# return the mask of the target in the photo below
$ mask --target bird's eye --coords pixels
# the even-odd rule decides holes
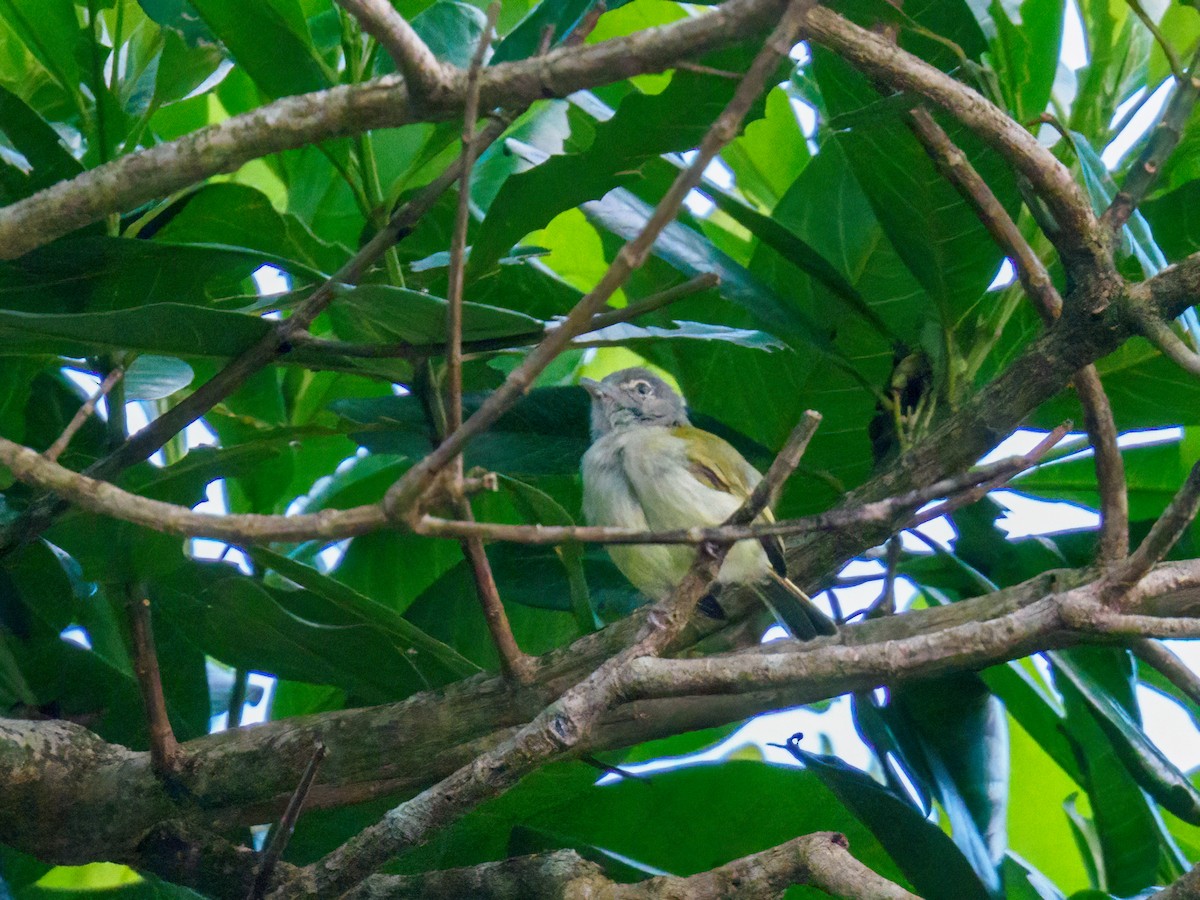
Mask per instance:
[[[633,388],[639,395],[646,396],[652,392],[652,387],[647,381],[639,380],[632,383]]]

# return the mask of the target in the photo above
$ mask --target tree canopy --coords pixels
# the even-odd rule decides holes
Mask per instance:
[[[1200,637],[1200,468],[1195,469],[1200,388],[1200,13],[1193,2],[1022,0],[905,2],[540,0],[0,0],[0,896],[215,897],[920,897],[934,900],[1200,896],[1200,787],[1144,733],[1139,695],[1153,690],[1200,724],[1200,679],[1164,641]],[[762,490],[717,530],[648,536],[697,546],[695,565],[671,597],[650,604],[615,569],[603,544],[648,537],[582,522],[579,462],[591,439],[582,379],[633,365],[651,365],[686,395],[693,423],[726,439],[767,476],[792,581],[832,604],[837,636],[760,643],[771,619],[749,590],[724,589],[719,619],[705,603],[724,553],[771,497]],[[761,712],[847,704],[870,763],[856,767],[814,736],[775,734],[795,764],[767,763],[755,747],[636,775],[637,764],[712,749]],[[997,488],[1098,511],[1098,527],[1010,540]],[[980,462],[1020,428],[1037,444],[1022,455]],[[947,543],[920,529],[934,519],[953,527]],[[1158,429],[1149,444],[1118,437]]]

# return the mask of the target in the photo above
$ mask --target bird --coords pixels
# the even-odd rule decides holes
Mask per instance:
[[[730,444],[718,436],[690,425],[684,399],[667,382],[644,367],[631,367],[612,373],[600,381],[582,377],[580,384],[591,396],[591,445],[582,457],[583,511],[588,524],[656,531],[720,525],[741,506],[763,476]],[[788,578],[782,542],[777,535],[733,544],[718,573],[717,589],[730,584],[750,585],[778,620],[798,640],[837,633],[836,625]],[[607,548],[613,562],[634,587],[653,600],[665,599],[684,577],[696,556],[693,546],[678,544],[611,544]],[[769,508],[756,521],[774,521]]]

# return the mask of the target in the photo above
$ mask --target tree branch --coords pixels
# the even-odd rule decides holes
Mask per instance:
[[[542,545],[569,542],[619,544],[642,543],[685,544],[726,543],[772,535],[783,536],[890,522],[897,514],[945,496],[951,500],[920,515],[926,520],[942,515],[964,502],[974,500],[1034,465],[1067,429],[1060,427],[1029,453],[1001,461],[936,482],[929,486],[875,502],[851,503],[828,512],[798,519],[748,525],[726,525],[661,532],[648,532],[630,528],[586,526],[532,526],[443,520],[427,514],[411,525],[415,534],[460,539],[467,537]],[[0,437],[0,460],[22,481],[57,494],[84,509],[161,531],[191,537],[205,537],[237,544],[343,539],[391,527],[379,504],[297,515],[213,514],[132,494],[110,483],[92,479],[44,459],[34,451]]]
[[[133,666],[147,720],[153,770],[161,777],[171,780],[178,775],[181,764],[181,749],[172,729],[167,713],[150,612],[150,602],[142,589],[129,586],[126,604],[130,628],[133,656]]]
[[[1139,660],[1155,669],[1185,696],[1200,707],[1200,677],[1175,654],[1159,641],[1146,638],[1140,638],[1130,642],[1130,648]]]
[[[246,900],[261,900],[274,877],[278,865],[293,833],[315,779],[317,771],[327,752],[325,745],[318,741],[313,749],[311,758],[280,820],[272,831],[268,842],[259,859],[253,884],[248,892]]]
[[[1200,865],[1197,865],[1172,884],[1163,890],[1154,894],[1155,900],[1200,900]]]
[[[461,117],[466,89],[462,73],[455,73],[444,93],[429,97],[418,115],[402,79],[392,76],[279,100],[172,141],[113,160],[0,210],[0,258],[15,258],[86,225],[182,189],[213,175],[233,172],[246,162],[263,156],[369,130]],[[713,11],[672,24],[591,45],[563,47],[538,57],[489,68],[481,80],[481,106],[520,108],[542,98],[561,96],[619,79],[669,69],[681,59],[692,58],[765,31],[782,7],[781,0],[729,0]]]
[[[1094,463],[1101,503],[1100,514],[1101,518],[1097,552],[1097,559],[1103,566],[1122,559],[1129,553],[1128,512],[1128,493],[1123,458],[1117,442],[1118,433],[1110,404],[1095,364],[1089,364],[1076,373],[1074,383],[1084,411],[1085,428],[1094,452]]]
[[[364,30],[375,38],[386,50],[404,77],[409,100],[418,110],[428,101],[435,102],[449,90],[450,74],[408,22],[387,0],[336,0],[339,4],[355,16]]]
[[[98,402],[107,395],[124,375],[124,367],[118,366],[113,368],[103,380],[96,391],[85,401],[50,447],[42,455],[51,462],[56,462],[67,447],[74,436],[94,412]]]
[[[1134,325],[1141,334],[1166,356],[1191,375],[1200,377],[1200,354],[1190,348],[1175,332],[1169,324],[1152,311],[1144,309],[1139,306],[1131,305],[1130,310]]]
[[[1187,77],[1177,80],[1173,93],[1136,163],[1131,167],[1121,188],[1102,217],[1102,223],[1115,232],[1119,231],[1148,193],[1157,178],[1163,164],[1178,145],[1197,99],[1200,95],[1200,46],[1189,65]],[[1135,10],[1141,10],[1136,0],[1130,0]]]
[[[1061,316],[1062,301],[1044,264],[1024,238],[1013,219],[961,150],[926,109],[913,109],[908,116],[912,130],[941,173],[970,205],[997,245],[1013,263],[1019,282],[1047,325]]]
[[[630,884],[616,883],[605,876],[601,867],[567,849],[534,856],[518,857],[472,867],[424,873],[416,876],[373,876],[345,896],[347,900],[432,900],[449,897],[470,897],[479,900],[506,900],[513,897],[562,898],[571,897],[603,897],[607,900],[671,900],[688,897],[737,897],[746,900],[768,900],[782,896],[792,885],[811,885],[834,897],[877,900],[920,900],[914,895],[880,876],[850,855],[846,838],[841,834],[826,832],[806,835],[690,877],[661,876]]]
[[[1164,558],[1200,510],[1200,463],[1197,463],[1166,509],[1134,552],[1110,572],[1102,600],[1106,606],[1120,606],[1134,586],[1159,562]]]

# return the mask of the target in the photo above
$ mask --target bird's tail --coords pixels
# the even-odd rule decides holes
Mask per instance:
[[[754,587],[756,592],[779,623],[783,626],[798,640],[809,640],[822,635],[830,636],[837,634],[837,626],[802,590],[787,578],[771,571],[769,581],[757,583]]]

